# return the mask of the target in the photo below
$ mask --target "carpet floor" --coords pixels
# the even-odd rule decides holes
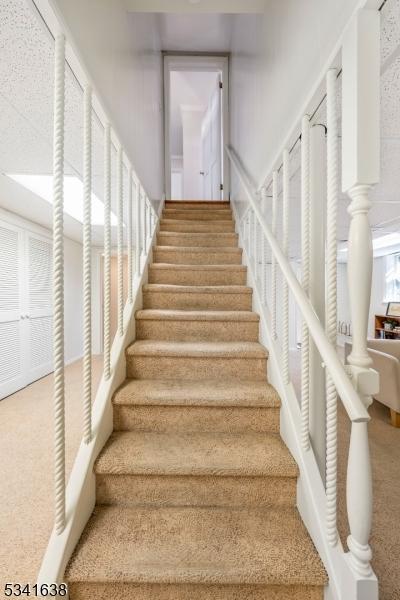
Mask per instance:
[[[52,376],[47,376],[0,402],[0,598],[4,598],[3,591],[5,582],[34,582],[52,528],[53,508],[53,469],[52,458],[53,436],[52,409]],[[400,429],[392,428],[388,409],[375,401],[371,408],[370,438],[374,486],[374,519],[371,543],[374,555],[373,565],[380,582],[380,600],[399,600],[400,596]],[[67,475],[70,471],[81,437],[81,364],[79,360],[66,368],[67,395],[66,400],[66,418],[68,426],[66,449]],[[339,409],[339,530],[344,543],[348,533],[345,500],[345,483],[349,430],[349,423],[344,411]],[[292,376],[297,388],[299,383],[299,353],[293,353],[291,365]],[[96,388],[101,376],[102,362],[100,357],[95,357],[93,363],[93,383]]]
[[[37,381],[0,402],[0,598],[4,599],[4,587],[6,582],[23,583],[35,583],[37,575],[53,524],[53,409],[52,405],[53,377],[50,375]],[[81,415],[82,365],[80,360],[66,367],[66,475],[68,479],[81,438]],[[93,360],[93,389],[96,390],[101,377],[103,363],[101,357],[96,356]]]

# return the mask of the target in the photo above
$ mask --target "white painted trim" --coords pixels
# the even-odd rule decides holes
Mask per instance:
[[[164,142],[165,174],[165,194],[168,199],[171,195],[171,176],[170,135],[170,71],[213,71],[221,73],[223,88],[223,103],[222,110],[223,114],[222,125],[222,135],[223,137],[221,149],[222,155],[222,168],[223,196],[223,200],[229,200],[230,190],[230,166],[229,159],[224,150],[225,145],[229,145],[230,135],[229,100],[229,55],[219,55],[202,54],[190,55],[183,54],[165,53],[163,70],[164,76]]]

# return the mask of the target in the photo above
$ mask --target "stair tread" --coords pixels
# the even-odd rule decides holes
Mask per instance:
[[[222,379],[218,380],[193,380],[189,381],[179,380],[127,380],[116,392],[112,402],[119,405],[204,406],[229,406],[279,408],[281,404],[279,396],[274,388],[269,383],[258,381],[232,381]]]
[[[278,434],[269,433],[173,432],[164,433],[152,432],[127,431],[113,433],[96,462],[95,472],[99,474],[173,475],[202,476],[297,477],[298,473],[297,465]]]
[[[175,269],[183,271],[189,270],[202,271],[246,271],[247,267],[244,265],[233,264],[223,265],[197,265],[165,263],[154,263],[150,265],[150,269],[155,270],[166,270]]]
[[[264,358],[268,357],[268,350],[258,342],[248,342],[246,341],[240,342],[184,341],[137,340],[126,349],[127,356],[160,356],[179,357],[186,358],[190,357],[207,358],[215,358],[219,357],[230,358]]]
[[[69,582],[120,582],[228,584],[324,585],[327,580],[324,568],[295,508],[287,507],[243,508],[209,507],[134,507],[97,506],[80,540],[67,569],[66,577]]]
[[[187,252],[200,253],[223,253],[242,254],[242,250],[241,248],[226,246],[227,247],[221,246],[178,246],[158,245],[154,246],[153,250],[157,252],[174,252],[183,253]]]
[[[174,219],[172,215],[168,215],[166,216],[162,215],[161,222],[166,224],[171,223],[187,224],[191,225],[196,224],[201,224],[205,226],[209,227],[210,223],[214,223],[219,225],[223,224],[227,224],[231,225],[235,222],[231,219],[221,219],[217,221],[210,221],[199,219],[198,220],[194,219],[187,219],[189,220],[181,219]]]
[[[157,284],[146,284],[142,287],[144,292],[158,292],[191,293],[214,294],[252,294],[252,288],[248,286],[238,285],[227,285],[211,286],[207,285],[203,286],[199,285],[194,286],[190,285]]]
[[[228,322],[232,321],[249,322],[259,322],[260,318],[257,313],[250,311],[226,311],[222,310],[218,311],[206,310],[182,310],[160,309],[144,309],[136,312],[136,320],[169,320],[192,321],[221,321]]]

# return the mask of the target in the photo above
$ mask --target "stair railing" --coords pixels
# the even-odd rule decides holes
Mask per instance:
[[[97,107],[101,105],[88,80],[79,82],[83,90],[83,332],[82,440],[69,481],[66,486],[65,461],[65,400],[64,319],[64,226],[63,222],[64,204],[64,156],[66,37],[64,33],[54,33],[54,60],[53,195],[53,264],[54,314],[53,321],[54,367],[54,450],[55,472],[54,527],[39,575],[39,583],[48,584],[62,581],[66,564],[93,509],[95,501],[93,478],[93,462],[112,430],[112,417],[111,398],[116,388],[123,382],[125,375],[125,348],[134,338],[134,313],[140,306],[142,284],[146,282],[148,262],[162,204],[156,212],[124,149],[102,108],[102,120],[94,109],[94,98]],[[92,120],[94,114],[104,127],[104,208],[103,339],[103,372],[94,403],[92,385],[92,220],[91,215],[92,193]],[[117,259],[117,331],[113,340],[111,333],[111,267],[112,245],[111,207],[112,195],[112,147],[117,151],[116,165]],[[124,304],[124,260],[126,252],[128,262],[127,300]],[[127,178],[127,207],[124,202],[124,182]],[[126,231],[127,247],[123,244]]]
[[[290,409],[294,424],[288,438],[294,437],[298,460],[302,484],[309,487],[309,499],[321,517],[320,522],[309,505],[299,507],[329,574],[331,597],[346,600],[376,600],[378,596],[377,579],[371,568],[371,550],[369,543],[372,514],[372,484],[367,425],[369,420],[368,408],[379,387],[378,374],[370,368],[371,362],[367,350],[367,336],[372,270],[372,242],[368,214],[371,204],[367,193],[379,178],[380,26],[379,11],[370,9],[359,9],[352,18],[341,41],[341,66],[337,61],[324,73],[327,114],[326,127],[311,128],[311,118],[306,112],[297,127],[297,142],[301,144],[301,283],[290,263],[289,246],[290,146],[286,145],[261,187],[256,193],[233,147],[225,147],[239,183],[231,199],[260,312],[266,325],[268,342],[274,358],[284,410]],[[342,75],[342,188],[351,199],[348,211],[351,217],[348,246],[348,284],[353,331],[352,350],[346,366],[341,362],[336,349],[337,293],[337,223],[339,192],[339,142],[337,98],[338,75]],[[337,528],[337,395],[341,401],[351,423],[346,490],[348,523],[350,532],[347,540],[348,552],[343,551]],[[302,317],[301,350],[301,406],[290,407],[290,395],[293,391],[289,368],[289,290]],[[322,190],[318,171],[326,144],[326,187]],[[313,379],[322,373],[322,395],[316,398]],[[281,345],[277,344],[278,290],[280,299]],[[268,192],[272,188],[271,220],[269,224],[266,215]],[[282,228],[279,242],[277,233],[278,211],[280,203]],[[323,201],[326,196],[326,219],[318,220]],[[315,437],[310,425],[313,417],[319,428]],[[245,192],[247,202],[244,209],[241,189]],[[323,289],[315,288],[322,275]],[[279,195],[279,179],[281,179],[281,202]],[[319,482],[313,486],[316,472]],[[322,256],[315,255],[319,247]],[[318,263],[321,273],[315,273]]]

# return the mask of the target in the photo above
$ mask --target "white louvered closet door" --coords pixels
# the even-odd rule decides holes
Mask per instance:
[[[24,253],[24,234],[22,230],[7,223],[0,221],[0,400],[26,385],[26,371],[24,363],[25,345],[25,332],[23,315],[24,289],[23,269]]]
[[[25,256],[26,274],[25,278],[26,296],[26,303],[25,324],[27,332],[27,349],[26,366],[28,383],[46,375],[52,371],[52,326],[53,322],[52,311],[52,246],[51,239],[28,232],[25,237]]]

